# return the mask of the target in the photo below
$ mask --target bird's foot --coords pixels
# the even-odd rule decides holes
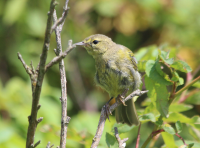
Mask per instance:
[[[118,95],[116,99],[117,100],[119,100],[124,106],[128,106],[125,104],[124,98],[125,100],[125,96],[129,89],[125,89],[123,93]]]
[[[109,102],[114,98],[112,96],[109,101],[105,104],[105,112],[106,116],[110,122],[109,115],[112,115],[112,111],[111,113],[110,108]]]
[[[124,98],[126,98],[124,96],[119,94],[117,98],[116,99],[121,102],[124,106],[128,106],[125,104]]]
[[[106,116],[110,122],[109,115],[113,115],[112,114],[110,110],[110,106],[109,103],[106,103],[105,108],[105,112]]]

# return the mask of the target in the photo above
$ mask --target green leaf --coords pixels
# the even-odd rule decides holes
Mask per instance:
[[[171,80],[170,79],[168,74],[164,73],[162,69],[161,70],[161,65],[158,60],[157,60],[155,64],[156,71],[160,74],[158,75],[160,75],[166,80],[172,84]]]
[[[177,70],[187,73],[192,71],[191,67],[185,62],[180,60],[176,61],[170,66]]]
[[[145,114],[139,117],[139,120],[142,121],[149,121],[156,122],[156,119],[153,113],[147,113],[149,114]]]
[[[161,126],[162,126],[163,122],[164,121],[160,118],[159,117],[157,122],[156,120],[156,125]]]
[[[172,135],[174,135],[176,133],[174,129],[168,124],[163,125],[162,127],[165,131],[166,132]]]
[[[112,128],[111,132],[114,133],[115,133],[114,128],[115,127],[119,128],[118,129],[119,134],[129,132],[131,130],[135,127],[137,127],[135,125],[131,126],[126,125],[128,124],[124,124],[118,123],[120,124],[116,123],[115,123]]]
[[[200,81],[198,81],[196,82],[191,86],[195,87],[200,88]]]
[[[198,141],[200,138],[200,131],[197,129],[190,125],[188,125],[189,132],[192,137],[196,140]]]
[[[112,135],[110,133],[106,132],[106,142],[109,148],[113,148],[112,147],[114,148],[114,145],[117,144],[116,138]]]
[[[173,65],[174,59],[173,58],[169,58],[169,55],[170,51],[167,52],[162,50],[159,50],[159,55],[162,60],[166,63],[171,65],[172,63]]]
[[[192,143],[188,145],[188,148],[192,148],[194,145],[194,143]]]
[[[169,104],[168,102],[169,94],[165,85],[161,85],[157,83],[155,86],[156,91],[157,95],[156,100],[156,105],[157,109],[163,117],[167,118],[168,116]]]
[[[156,108],[156,103],[155,102],[151,102],[145,109],[143,113],[145,114],[150,113],[150,112],[154,114],[155,117],[159,115],[160,115],[160,114]]]
[[[194,124],[196,123],[199,122],[199,116],[195,116],[191,118],[191,119],[180,113],[174,112],[168,115],[170,116],[166,119],[162,119],[165,121],[168,122],[172,122],[175,123],[178,119],[181,123]]]
[[[182,130],[182,125],[180,121],[177,121],[175,124],[177,133],[180,133]]]
[[[185,101],[187,103],[196,105],[200,105],[200,98],[199,100],[200,96],[200,92],[197,92],[187,98]]]
[[[177,85],[179,86],[184,84],[184,79],[180,77],[179,76],[179,81]]]
[[[172,103],[169,108],[169,112],[181,112],[189,110],[193,108],[193,106],[191,105],[182,104]]]
[[[175,71],[171,74],[174,76],[170,79],[173,80],[171,81],[178,82],[177,85],[177,86],[185,84],[184,83],[184,79],[180,77],[176,71]]]
[[[166,146],[166,147],[171,148],[178,148],[175,143],[173,135],[170,134],[166,132],[162,132],[161,134],[163,138],[164,142]]]
[[[143,72],[144,72],[146,67],[146,62],[148,61],[138,61],[137,67],[138,65],[138,71]]]
[[[200,148],[200,144],[198,140],[197,141],[185,140],[185,143],[188,145],[186,146],[183,145],[183,141],[181,140],[176,140],[175,142],[178,147],[179,145],[179,148],[189,148],[190,147],[191,148],[191,146],[194,148]]]
[[[146,89],[149,90],[148,95],[150,98],[152,102],[156,101],[156,107],[158,111],[159,111],[162,116],[167,118],[168,114],[169,105],[168,102],[169,94],[165,85],[164,85],[157,83],[148,77],[146,75],[145,78]]]
[[[157,46],[153,45],[152,46],[144,47],[139,49],[137,53],[136,52],[135,57],[138,61],[141,60],[154,60],[158,57],[158,53]]]
[[[166,76],[163,72],[161,73],[162,70],[158,68],[158,61],[149,60],[148,62],[147,60],[146,67],[146,71],[145,71],[148,77],[157,82],[165,85],[170,85],[173,83],[169,81],[168,81]]]
[[[148,94],[149,99],[150,98],[152,102],[156,101],[156,91],[154,85],[155,85],[155,81],[154,81],[147,76],[145,76],[145,84],[146,88],[148,91],[147,96]]]
[[[171,74],[174,76],[170,79],[175,82],[179,80],[179,76],[177,72],[175,71]]]

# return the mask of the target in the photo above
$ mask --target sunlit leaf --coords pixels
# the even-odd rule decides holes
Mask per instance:
[[[165,131],[166,132],[173,135],[176,133],[174,129],[168,124],[164,124],[162,127]]]
[[[200,81],[198,81],[191,86],[195,87],[200,88]]]
[[[193,106],[192,105],[182,104],[172,103],[169,108],[169,111],[174,112],[181,112],[189,110],[193,108]]]
[[[115,133],[114,128],[115,127],[119,128],[118,129],[119,134],[128,132],[129,131],[136,127],[135,125],[131,126],[129,126],[126,124],[120,124],[122,123],[118,124],[116,122],[113,126],[111,131],[114,133]]]
[[[185,62],[180,60],[176,61],[170,66],[177,70],[187,73],[192,71],[191,67]]]
[[[150,61],[147,61],[146,66],[146,71],[145,71],[148,77],[149,77],[153,80],[161,84],[166,85],[171,85],[172,83],[170,81],[166,80],[164,75],[160,75],[162,74],[160,72],[162,71],[157,71],[156,67],[156,63],[158,62],[152,60],[148,60]]]
[[[155,84],[156,94],[157,92],[156,106],[158,110],[161,114],[162,116],[166,118],[168,117],[169,105],[168,101],[169,95],[169,94],[167,90],[165,85],[163,85],[157,84],[156,86]]]
[[[156,119],[153,113],[147,113],[149,114],[145,114],[139,117],[139,120],[142,121],[150,121],[155,122],[156,120]]]
[[[169,105],[168,102],[169,94],[167,90],[165,85],[160,85],[162,84],[157,83],[146,76],[145,77],[145,82],[147,90],[149,90],[148,95],[152,101],[156,101],[156,107],[158,111],[159,111],[162,116],[167,118],[168,114]]]
[[[174,140],[174,136],[166,132],[162,132],[161,134],[166,146],[169,148],[178,148],[176,145]]]
[[[138,65],[138,71],[143,72],[144,72],[146,67],[146,62],[148,61],[139,61],[137,67]]]
[[[200,105],[200,98],[199,100],[200,95],[200,91],[196,91],[198,92],[192,93],[194,94],[190,96],[184,101],[187,103],[191,104]]]
[[[181,123],[187,123],[194,124],[198,122],[199,122],[200,119],[199,116],[193,116],[192,118],[188,118],[188,117],[180,113],[174,112],[168,115],[170,116],[166,119],[162,119],[165,121],[170,122],[175,122],[173,123],[177,122],[178,119]]]
[[[155,88],[154,84],[155,86],[155,81],[154,81],[147,76],[145,76],[145,82],[146,88],[148,91],[147,95],[149,95],[147,96],[151,99],[152,103],[154,101],[156,101],[156,92]]]
[[[174,59],[173,58],[169,58],[169,55],[170,51],[167,52],[162,50],[159,50],[159,54],[161,59],[166,63],[168,64],[172,64],[174,61]]]

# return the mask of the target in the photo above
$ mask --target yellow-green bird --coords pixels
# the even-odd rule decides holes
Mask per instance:
[[[120,94],[124,93],[124,90],[129,89],[129,93],[134,90],[138,89],[141,83],[141,77],[138,71],[137,66],[137,62],[131,50],[124,46],[116,43],[111,40],[111,38],[101,34],[96,34],[88,37],[81,42],[76,44],[84,47],[90,55],[92,55],[95,60],[96,71],[95,80],[96,84],[108,92],[110,96],[116,98]],[[138,125],[139,121],[134,103],[132,99],[126,102],[127,106],[121,105],[116,108],[115,114],[117,123],[125,123],[129,125]]]

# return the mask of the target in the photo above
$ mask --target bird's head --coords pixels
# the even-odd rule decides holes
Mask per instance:
[[[93,56],[93,57],[98,56],[104,53],[111,47],[112,47],[113,44],[116,44],[111,40],[112,39],[104,35],[100,34],[94,34],[96,35],[92,35],[83,40],[82,42],[76,43],[76,45],[79,45],[85,48],[89,54]]]

